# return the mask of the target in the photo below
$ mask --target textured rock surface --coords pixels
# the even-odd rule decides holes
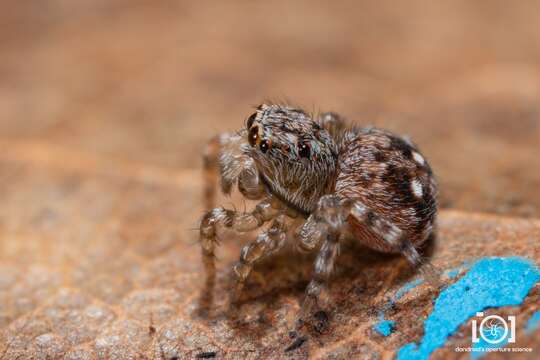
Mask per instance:
[[[430,311],[436,292],[424,284],[401,297],[385,316],[396,323],[394,333],[385,338],[372,331],[380,309],[399,288],[415,277],[402,259],[376,254],[353,244],[345,244],[331,291],[334,306],[329,330],[313,336],[297,350],[286,354],[282,351],[291,341],[288,334],[311,271],[311,258],[284,253],[258,267],[247,288],[239,319],[234,321],[224,315],[228,271],[246,237],[227,236],[219,249],[218,301],[209,319],[195,315],[202,275],[195,228],[201,212],[199,154],[206,139],[216,132],[238,128],[260,98],[286,96],[311,109],[335,109],[362,124],[374,123],[412,136],[430,159],[442,183],[440,235],[430,251],[435,264],[446,270],[478,257],[520,255],[540,261],[540,159],[537,152],[540,135],[540,58],[537,47],[539,35],[537,3],[474,3],[466,1],[430,4],[413,2],[401,9],[390,2],[376,6],[352,1],[328,8],[321,3],[179,3],[162,5],[141,1],[106,1],[76,2],[58,0],[46,3],[15,3],[5,6],[0,15],[0,204],[0,359],[192,358],[202,354],[226,358],[288,357],[295,358],[391,358],[403,344],[420,339],[423,319]],[[540,288],[537,284],[520,308],[501,309],[500,313],[518,313],[518,345],[540,348],[538,333],[524,333],[525,322],[540,306]],[[457,357],[453,347],[470,345],[470,322],[434,356]]]

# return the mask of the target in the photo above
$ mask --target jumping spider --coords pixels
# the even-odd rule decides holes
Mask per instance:
[[[431,169],[426,160],[411,142],[382,129],[347,127],[341,117],[333,113],[323,113],[315,119],[301,109],[277,104],[261,104],[246,121],[245,128],[234,134],[221,134],[209,143],[204,158],[206,183],[205,196],[208,211],[200,223],[200,240],[203,260],[207,276],[205,294],[207,303],[211,302],[215,276],[214,252],[219,228],[230,228],[238,232],[247,232],[258,228],[271,221],[271,225],[252,242],[243,247],[239,261],[234,267],[237,284],[235,295],[240,292],[255,263],[279,250],[290,237],[299,250],[308,252],[318,249],[313,277],[307,288],[299,320],[305,320],[316,311],[324,308],[326,283],[333,271],[342,238],[350,236],[365,245],[381,252],[400,253],[416,268],[422,261],[417,249],[433,232],[437,209],[437,185]],[[220,175],[222,192],[229,194],[236,183],[242,195],[251,200],[261,199],[251,212],[239,212],[214,206],[218,167]]]

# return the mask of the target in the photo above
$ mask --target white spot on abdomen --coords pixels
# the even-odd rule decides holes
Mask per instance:
[[[425,161],[423,157],[419,153],[415,152],[413,152],[413,157],[416,162],[421,165],[424,165]]]
[[[416,197],[421,198],[423,194],[423,190],[422,185],[418,180],[413,180],[411,183],[411,187],[413,192]]]

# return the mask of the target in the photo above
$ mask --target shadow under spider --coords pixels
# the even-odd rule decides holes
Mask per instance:
[[[255,341],[262,338],[271,331],[280,331],[286,334],[293,329],[298,307],[292,306],[283,314],[279,314],[284,305],[283,299],[292,297],[301,305],[304,295],[304,291],[310,280],[316,253],[308,254],[299,254],[287,246],[283,251],[268,258],[256,265],[252,274],[247,281],[242,294],[236,306],[230,309],[222,309],[207,319],[211,320],[225,320],[235,335],[252,337]],[[372,301],[378,293],[387,291],[380,285],[395,271],[403,271],[402,275],[394,277],[389,287],[399,282],[407,281],[416,275],[417,271],[409,266],[406,260],[398,254],[386,254],[369,249],[353,239],[348,239],[343,242],[340,256],[336,263],[336,271],[329,281],[329,295],[333,309],[327,309],[329,315],[339,314],[340,318],[349,318],[361,312],[366,314],[375,313],[377,304]],[[423,258],[431,259],[435,249],[435,236],[433,236],[420,248]],[[276,329],[274,324],[278,321],[277,316],[285,316],[288,329]],[[230,296],[223,287],[220,287],[215,296]],[[335,318],[330,316],[330,327],[338,325]],[[287,336],[283,344],[284,348],[288,346],[292,340]],[[232,274],[228,273],[228,287],[232,284]],[[311,335],[321,335],[312,329]],[[389,271],[378,271],[382,268]]]

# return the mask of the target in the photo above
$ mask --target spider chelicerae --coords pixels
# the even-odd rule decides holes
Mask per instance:
[[[204,156],[206,213],[200,223],[200,244],[207,277],[204,291],[206,307],[211,303],[216,271],[214,257],[217,235],[224,227],[239,232],[249,232],[270,223],[252,242],[244,246],[233,272],[236,278],[233,301],[237,298],[255,263],[279,250],[288,241],[292,241],[298,249],[305,252],[318,251],[311,281],[307,287],[299,318],[301,323],[325,308],[327,282],[332,274],[342,239],[352,237],[364,245],[381,252],[400,253],[416,268],[422,261],[417,249],[433,233],[437,210],[437,185],[430,166],[417,147],[408,140],[383,129],[347,126],[343,118],[334,113],[323,113],[315,118],[299,108],[277,104],[261,104],[248,118],[243,129],[236,133],[219,135],[210,141]],[[223,193],[229,194],[235,184],[246,199],[261,201],[249,212],[240,212],[219,207],[214,208],[216,183],[219,174]]]

